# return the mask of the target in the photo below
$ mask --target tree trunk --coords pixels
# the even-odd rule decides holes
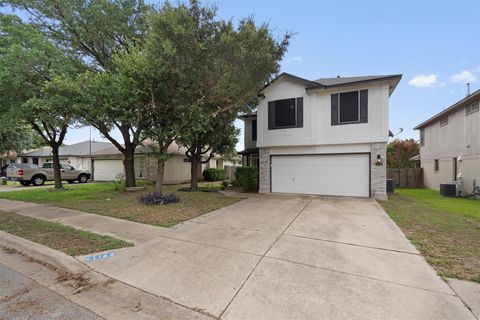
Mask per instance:
[[[59,190],[63,188],[61,174],[61,170],[59,156],[59,147],[57,146],[53,146],[52,149],[53,168],[54,174],[55,190]]]
[[[161,159],[157,159],[157,169],[156,178],[155,189],[155,193],[160,194],[162,193],[163,183],[164,178],[164,174],[165,160]]]
[[[191,161],[191,190],[195,190],[194,191],[198,190],[198,175],[200,162],[196,154],[192,154]]]
[[[135,148],[125,148],[124,155],[124,160],[123,160],[125,175],[125,183],[126,187],[135,187],[135,177],[134,158],[134,154]]]

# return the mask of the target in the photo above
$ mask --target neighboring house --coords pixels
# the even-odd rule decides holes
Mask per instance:
[[[4,166],[8,164],[16,163],[18,160],[18,156],[16,152],[7,152],[9,153],[1,154],[0,157],[0,167]]]
[[[61,162],[66,162],[78,169],[82,169],[91,171],[91,156],[96,152],[113,147],[113,144],[105,142],[93,141],[84,141],[76,144],[62,146],[59,150],[59,157]],[[51,147],[43,147],[43,148],[32,151],[19,154],[17,162],[36,164],[40,165],[44,162],[48,162],[52,161]]]
[[[93,163],[93,171],[92,169],[93,180],[100,181],[113,181],[119,176],[124,176],[123,160],[123,156],[117,148],[113,147],[95,153],[92,157]],[[189,182],[191,178],[191,168],[189,160],[185,157],[186,148],[173,143],[168,147],[168,152],[171,156],[166,162],[164,170],[164,183],[169,184],[175,184]],[[148,146],[138,146],[135,151],[135,160],[134,164],[136,177],[140,179],[146,179],[152,181],[156,181],[157,161]],[[232,161],[224,159],[220,156],[215,156],[206,164],[202,165],[201,170],[208,168],[223,168],[227,165],[236,165],[241,159],[236,159]],[[202,179],[202,173],[199,171],[199,178]]]
[[[461,173],[464,193],[468,194],[473,191],[473,183],[480,184],[480,114],[479,109],[480,89],[420,124],[413,129],[420,131],[420,159],[424,177],[424,183],[427,188],[438,189],[441,183],[450,183],[457,180],[457,176]]]
[[[370,197],[386,200],[386,151],[389,133],[388,124],[388,114],[389,98],[401,79],[401,75],[390,75],[359,77],[345,77],[327,78],[311,81],[285,73],[283,73],[261,91],[257,114],[252,114],[241,117],[245,122],[245,150],[240,152],[245,165],[259,165],[259,193],[267,193],[271,192]]]

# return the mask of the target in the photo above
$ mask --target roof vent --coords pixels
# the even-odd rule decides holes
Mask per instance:
[[[471,95],[470,94],[470,83],[465,84],[467,85],[467,96]]]
[[[337,78],[340,78],[340,75],[337,75]]]

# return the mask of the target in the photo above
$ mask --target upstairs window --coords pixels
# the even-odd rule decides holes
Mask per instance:
[[[290,99],[286,99],[273,101],[268,101],[268,126],[269,130],[273,129],[296,128],[303,127],[303,98],[294,98]]]
[[[466,116],[467,116],[474,113],[479,111],[479,101],[477,101],[469,105],[465,108],[465,112]]]
[[[440,127],[442,127],[448,124],[448,116],[445,117],[441,119],[440,120]]]
[[[252,120],[252,141],[256,141],[257,139],[257,120]]]
[[[368,90],[362,90],[360,91],[354,91],[335,94],[331,94],[331,124],[334,125],[344,124],[361,123],[368,123]]]

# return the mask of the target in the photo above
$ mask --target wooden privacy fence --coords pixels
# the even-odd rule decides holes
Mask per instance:
[[[393,179],[395,187],[406,188],[423,188],[423,168],[405,168],[399,169],[387,168],[387,179]]]

